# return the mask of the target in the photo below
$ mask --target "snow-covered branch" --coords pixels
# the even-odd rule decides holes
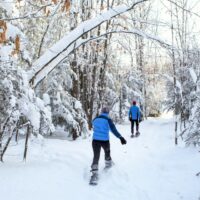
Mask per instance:
[[[165,78],[170,82],[173,84],[174,82],[174,77],[172,76],[170,76],[166,74],[161,74],[159,75]],[[180,82],[176,79],[176,87],[180,90],[180,94],[182,94],[182,87]]]
[[[51,6],[54,4],[48,4],[46,5],[41,6],[41,7],[37,10],[31,13],[29,13],[23,16],[19,16],[8,18],[2,18],[1,20],[6,21],[10,21],[19,20],[26,19],[41,18],[45,18],[48,16],[44,15],[37,15],[41,12],[40,11],[49,6]]]
[[[31,85],[34,87],[46,76],[64,59],[74,50],[74,46],[78,46],[83,42],[78,40],[83,36],[83,35],[94,29],[103,23],[111,19],[132,9],[137,5],[144,2],[149,0],[140,0],[134,3],[130,7],[126,5],[121,5],[114,8],[111,8],[100,15],[92,19],[82,22],[79,26],[64,37],[44,53],[39,59],[34,62],[32,68],[28,73],[29,80]]]
[[[106,32],[106,33],[99,36],[100,37],[102,37],[108,34],[119,33],[133,34],[149,39],[153,40],[157,42],[163,47],[169,49],[169,48],[171,49],[172,48],[171,44],[168,43],[159,38],[159,37],[151,35],[142,31],[137,29],[132,29],[134,30],[116,30],[108,32]]]
[[[197,75],[192,67],[188,69],[190,70],[189,71],[191,76],[194,83],[196,84],[198,79],[197,76]]]

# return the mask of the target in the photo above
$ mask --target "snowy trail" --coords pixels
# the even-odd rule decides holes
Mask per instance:
[[[165,119],[151,119],[141,123],[141,135],[137,138],[130,138],[130,123],[117,126],[121,133],[128,141],[127,145],[121,145],[119,140],[115,138],[111,134],[111,155],[116,165],[107,173],[100,173],[100,178],[98,186],[89,186],[88,182],[90,173],[89,173],[92,156],[91,139],[81,140],[74,142],[70,142],[66,140],[51,139],[45,140],[43,146],[32,142],[29,154],[29,158],[25,165],[24,163],[10,161],[13,153],[17,154],[22,150],[15,147],[9,151],[5,163],[0,165],[0,184],[1,200],[42,200],[46,199],[51,200],[65,200],[69,199],[80,200],[96,199],[94,200],[133,200],[177,200],[181,199],[190,200],[197,200],[200,196],[200,177],[194,176],[200,169],[200,153],[195,148],[186,148],[182,145],[175,147],[173,143],[173,136],[169,134],[173,133],[173,126],[172,121]],[[101,172],[104,166],[103,152],[101,152],[100,170]]]

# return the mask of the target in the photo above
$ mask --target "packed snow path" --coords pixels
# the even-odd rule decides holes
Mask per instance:
[[[121,133],[127,140],[127,145],[122,146],[119,140],[111,135],[111,154],[115,165],[108,173],[101,173],[104,166],[104,156],[102,150],[100,164],[100,178],[98,186],[90,186],[88,183],[90,175],[89,171],[92,158],[91,138],[82,140],[82,139],[72,142],[66,140],[52,139],[44,140],[42,145],[35,141],[30,144],[28,159],[26,163],[20,162],[18,155],[22,149],[22,145],[12,147],[5,158],[5,163],[0,165],[0,189],[1,193],[0,200],[92,200],[171,200],[198,200],[200,197],[200,177],[194,176],[200,169],[200,154],[196,148],[186,148],[182,145],[175,147],[173,140],[173,125],[172,120],[160,119],[151,119],[141,123],[141,135],[137,138],[130,138],[130,123],[117,126]]]

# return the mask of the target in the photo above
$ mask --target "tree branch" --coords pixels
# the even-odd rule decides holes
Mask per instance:
[[[200,18],[200,15],[189,10],[184,8],[185,7],[180,6],[179,4],[174,1],[170,0],[168,0],[168,1],[176,6],[181,9],[187,12],[196,16]]]
[[[153,40],[157,42],[164,48],[172,50],[170,49],[173,47],[169,44],[154,36],[149,35],[149,34],[142,32],[136,29],[131,31],[119,30],[118,30],[107,32],[99,36],[93,37],[86,39],[79,40],[79,42],[75,43],[77,44],[72,47],[74,48],[70,47],[69,49],[65,50],[63,50],[63,52],[53,52],[51,53],[58,54],[58,53],[61,54],[59,55],[63,57],[62,60],[60,60],[58,64],[62,62],[68,55],[81,46],[91,41],[98,40],[100,38],[105,39],[102,37],[104,37],[109,34],[117,33],[120,34],[120,33],[127,34],[135,34],[141,37],[142,37]],[[44,78],[38,77],[33,77],[37,79],[36,80],[37,84],[34,84],[33,87],[34,87]],[[48,71],[49,74],[54,68],[53,67],[51,71]]]
[[[46,76],[64,59],[74,50],[74,44],[75,42],[79,44],[80,46],[80,42],[76,42],[85,34],[99,26],[103,23],[110,20],[111,19],[132,9],[137,5],[144,2],[149,1],[147,0],[140,0],[136,2],[130,7],[123,5],[112,8],[98,16],[92,19],[83,22],[66,36],[64,37],[43,54],[40,58],[33,63],[32,69],[28,72],[28,76],[30,84],[30,85],[34,87]]]
[[[29,13],[23,16],[8,18],[2,18],[1,20],[6,21],[10,21],[19,20],[25,19],[40,18],[48,17],[45,15],[37,16],[38,13],[43,9],[48,6],[52,6],[54,4],[50,3],[52,4],[49,4],[42,6],[36,11],[32,13]]]

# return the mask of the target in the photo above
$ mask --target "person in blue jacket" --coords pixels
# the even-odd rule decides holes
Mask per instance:
[[[128,115],[129,117],[130,122],[131,120],[131,137],[134,137],[134,123],[136,126],[136,136],[140,135],[139,134],[139,127],[140,115],[140,111],[138,106],[136,106],[136,101],[133,101],[133,105],[130,107]]]
[[[113,163],[112,160],[110,153],[109,131],[111,131],[116,137],[120,139],[122,145],[126,144],[126,141],[121,135],[116,128],[113,122],[109,116],[109,110],[107,107],[103,107],[105,108],[102,108],[101,114],[93,120],[92,124],[93,126],[93,138],[92,142],[93,154],[93,161],[91,167],[91,171],[95,173],[99,172],[98,171],[98,164],[100,156],[100,152],[101,148],[102,147],[105,153],[105,168],[107,168],[111,167]]]

